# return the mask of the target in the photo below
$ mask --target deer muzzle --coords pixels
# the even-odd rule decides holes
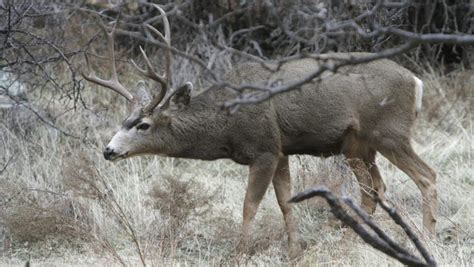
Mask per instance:
[[[117,157],[118,154],[112,149],[110,147],[106,147],[103,152],[104,158],[107,160],[112,160]]]

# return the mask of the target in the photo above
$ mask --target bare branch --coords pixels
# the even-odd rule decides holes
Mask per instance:
[[[378,201],[381,206],[390,216],[398,225],[400,225],[407,235],[411,240],[422,255],[426,261],[428,266],[436,266],[436,263],[434,257],[428,253],[426,249],[411,229],[396,211],[397,210],[393,207],[389,207],[384,201]]]
[[[389,207],[384,203],[379,202],[382,206],[390,215],[395,222],[403,227],[409,237],[422,255],[426,262],[411,254],[396,243],[389,237],[372,221],[367,213],[355,204],[347,197],[343,197],[343,202],[356,212],[356,214],[376,233],[374,234],[369,232],[354,218],[347,213],[343,208],[341,200],[324,186],[321,186],[304,191],[292,197],[289,201],[295,203],[317,196],[323,197],[331,207],[331,212],[340,220],[352,229],[367,243],[376,249],[398,260],[402,263],[412,266],[436,266],[435,260],[426,250],[419,240],[409,228],[408,226],[398,214],[395,209]]]

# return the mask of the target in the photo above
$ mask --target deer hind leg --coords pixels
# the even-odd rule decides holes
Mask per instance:
[[[395,165],[409,176],[415,183],[421,192],[422,198],[423,220],[424,228],[434,235],[435,231],[435,227],[437,218],[437,202],[436,179],[436,173],[422,160],[419,157],[414,151],[408,139],[404,138],[403,142],[398,141],[396,144],[390,146],[389,148],[383,147],[379,151]]]
[[[378,199],[381,201],[385,201],[385,198],[384,193],[386,189],[386,187],[383,181],[382,177],[376,164],[375,159],[376,151],[374,150],[370,150],[369,153],[370,153],[368,159],[364,162],[366,165],[372,178],[374,188],[377,194]]]
[[[251,224],[254,218],[260,203],[267,190],[269,185],[273,178],[278,161],[278,157],[270,153],[266,153],[259,156],[254,162],[250,164],[249,171],[249,178],[244,202],[243,213],[242,234],[238,249],[242,252],[248,243],[248,239],[251,231]]]
[[[358,181],[361,193],[361,205],[364,210],[370,214],[374,214],[377,203],[376,197],[383,200],[384,198],[385,185],[379,172],[375,162],[375,157],[376,151],[370,148],[366,142],[362,140],[358,140],[354,135],[350,134],[346,140],[343,152],[347,159],[349,164],[355,175]]]
[[[288,157],[285,156],[280,158],[273,178],[273,184],[277,199],[278,203],[283,214],[284,219],[287,233],[288,237],[289,251],[289,255],[291,259],[298,257],[301,253],[301,248],[298,243],[297,228],[294,219],[292,211],[292,206],[287,202],[291,197],[291,178],[290,174],[289,169]]]

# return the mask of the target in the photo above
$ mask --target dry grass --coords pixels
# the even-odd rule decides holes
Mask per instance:
[[[85,95],[85,101],[92,104],[92,110],[82,109],[61,116],[58,120],[59,124],[81,139],[67,137],[48,127],[25,111],[15,112],[1,111],[0,134],[0,171],[6,165],[0,177],[0,265],[21,263],[31,258],[33,264],[52,266],[80,264],[108,265],[117,263],[127,265],[175,265],[179,264],[218,265],[246,264],[253,265],[287,264],[286,237],[283,232],[283,222],[273,191],[269,190],[257,214],[252,245],[249,255],[235,255],[235,247],[239,232],[247,169],[226,160],[207,162],[147,156],[124,161],[114,164],[103,160],[101,151],[117,124],[126,114],[125,108],[109,103],[123,101],[104,90],[94,89]],[[473,264],[474,250],[474,187],[472,159],[472,114],[469,108],[474,84],[461,82],[462,73],[443,78],[432,70],[423,76],[426,83],[424,110],[415,131],[414,145],[417,153],[437,170],[440,205],[440,217],[436,239],[424,236],[423,240],[441,265],[469,266]],[[297,265],[400,265],[393,260],[369,247],[335,221],[321,201],[297,204],[296,213],[300,233],[309,246],[303,257],[293,263]],[[335,190],[359,198],[358,187],[353,176],[342,158],[323,159],[302,156],[291,158],[291,169],[294,179],[294,190],[298,191],[311,185],[324,184]],[[396,204],[402,215],[421,233],[421,208],[419,191],[411,180],[380,156],[378,161],[387,186],[387,197]],[[378,210],[375,215],[375,220],[399,241],[409,246],[409,242],[384,213]],[[216,66],[226,65],[229,58],[223,56]],[[48,112],[53,113],[61,108],[50,105]]]

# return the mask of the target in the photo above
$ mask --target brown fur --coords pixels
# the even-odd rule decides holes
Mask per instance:
[[[278,95],[263,103],[243,106],[234,114],[230,115],[220,109],[219,104],[236,96],[224,89],[206,91],[185,101],[187,105],[173,106],[164,111],[159,110],[147,117],[138,109],[128,118],[128,122],[149,118],[153,123],[146,134],[136,130],[120,149],[127,152],[127,156],[144,153],[160,154],[175,157],[209,160],[228,158],[240,164],[250,165],[250,172],[244,206],[242,234],[244,238],[250,233],[250,225],[268,185],[272,182],[285,219],[291,251],[295,249],[296,239],[296,227],[292,219],[291,207],[286,202],[291,195],[290,176],[288,168],[288,155],[307,154],[318,156],[329,156],[343,153],[348,159],[361,185],[363,208],[370,212],[375,210],[375,196],[383,198],[384,184],[374,160],[377,150],[411,177],[420,189],[424,200],[423,210],[424,226],[434,232],[436,217],[436,201],[435,174],[413,151],[410,145],[411,129],[415,120],[415,82],[411,72],[389,60],[383,59],[369,63],[341,68],[337,74],[325,75],[323,81],[307,83],[302,88]],[[255,63],[244,64],[237,67],[226,76],[227,81],[238,84],[247,83],[257,83],[266,84],[277,81],[287,82],[301,78],[317,68],[319,62],[313,59],[300,59],[283,64],[279,71],[272,72]],[[358,56],[362,53],[331,54],[332,57]],[[370,173],[369,177],[360,171]],[[359,165],[354,159],[360,159]]]

